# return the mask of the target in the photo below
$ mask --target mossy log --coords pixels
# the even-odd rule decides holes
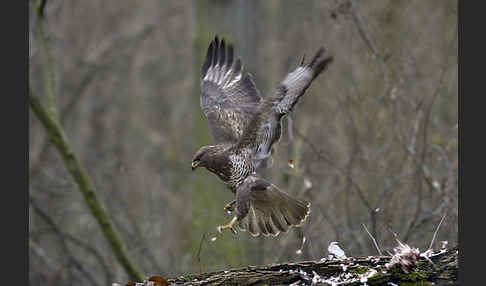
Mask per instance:
[[[263,266],[250,266],[243,268],[223,270],[209,273],[185,275],[167,280],[170,285],[458,285],[457,275],[458,265],[458,247],[435,253],[430,257],[432,264],[424,258],[419,259],[417,265],[405,273],[399,265],[395,265],[389,269],[384,265],[390,262],[392,256],[375,256],[338,259],[323,259],[319,261],[309,261]],[[150,280],[143,283],[133,283],[137,285],[161,285]]]

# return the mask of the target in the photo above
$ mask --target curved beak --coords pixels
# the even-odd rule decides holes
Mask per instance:
[[[198,166],[200,164],[198,162],[194,162],[194,160],[191,165],[191,168],[193,172]]]

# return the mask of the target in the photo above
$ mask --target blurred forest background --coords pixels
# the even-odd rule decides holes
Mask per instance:
[[[397,246],[392,231],[402,240],[422,251],[428,248],[439,221],[445,216],[433,247],[443,240],[454,246],[458,239],[458,3],[454,0],[299,1],[189,0],[157,1],[69,1],[49,0],[45,6],[43,20],[38,19],[34,0],[29,7],[29,77],[31,90],[44,102],[46,90],[52,82],[59,117],[72,148],[89,174],[102,203],[109,213],[131,257],[145,275],[158,274],[171,277],[184,273],[327,257],[329,243],[336,240],[348,256],[364,256],[377,254],[366,227],[384,251]],[[216,34],[234,44],[236,54],[242,58],[246,71],[251,73],[262,96],[298,64],[303,54],[311,55],[323,44],[335,59],[325,73],[315,81],[291,117],[285,120],[283,136],[274,156],[274,166],[264,174],[273,183],[295,196],[312,202],[312,213],[303,226],[278,236],[253,238],[244,231],[234,237],[228,232],[213,241],[217,225],[230,221],[222,208],[234,196],[215,176],[205,170],[190,171],[192,155],[202,145],[212,142],[207,121],[199,106],[199,72],[208,45]],[[29,276],[31,285],[109,285],[130,279],[118,262],[56,149],[47,139],[45,130],[34,113],[29,113]],[[43,32],[47,40],[47,57],[41,41]],[[49,65],[52,69],[53,81],[49,81]],[[294,160],[295,168],[289,168],[288,160]]]

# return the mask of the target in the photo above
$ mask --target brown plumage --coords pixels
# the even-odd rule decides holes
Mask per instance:
[[[235,216],[229,225],[221,226],[220,230],[227,228],[235,232],[233,227],[237,222],[241,229],[249,231],[253,236],[264,235],[277,235],[281,232],[286,232],[290,227],[302,225],[310,212],[310,203],[292,197],[272,184],[263,179],[259,173],[270,164],[274,146],[281,137],[281,119],[292,111],[298,101],[313,81],[328,65],[333,59],[329,56],[322,59],[325,49],[321,47],[307,65],[302,58],[301,64],[281,81],[269,96],[262,100],[250,74],[243,74],[243,63],[238,57],[235,61],[232,46],[227,44],[216,36],[209,46],[201,72],[201,85],[202,93],[200,105],[208,120],[215,144],[201,147],[194,156],[191,168],[204,167],[215,174],[235,193],[236,199],[225,207],[225,211],[235,211]]]

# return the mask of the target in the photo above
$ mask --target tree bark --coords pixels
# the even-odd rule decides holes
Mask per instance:
[[[338,259],[324,259],[320,261],[308,261],[256,267],[252,266],[208,273],[186,275],[166,280],[172,285],[292,285],[334,285],[360,285],[458,285],[457,277],[458,263],[458,246],[443,252],[437,252],[430,257],[432,264],[424,258],[419,259],[416,265],[406,273],[397,265],[387,269],[385,264],[390,262],[391,256],[375,256]],[[148,286],[161,284],[148,281],[134,284],[138,286],[144,285]]]

